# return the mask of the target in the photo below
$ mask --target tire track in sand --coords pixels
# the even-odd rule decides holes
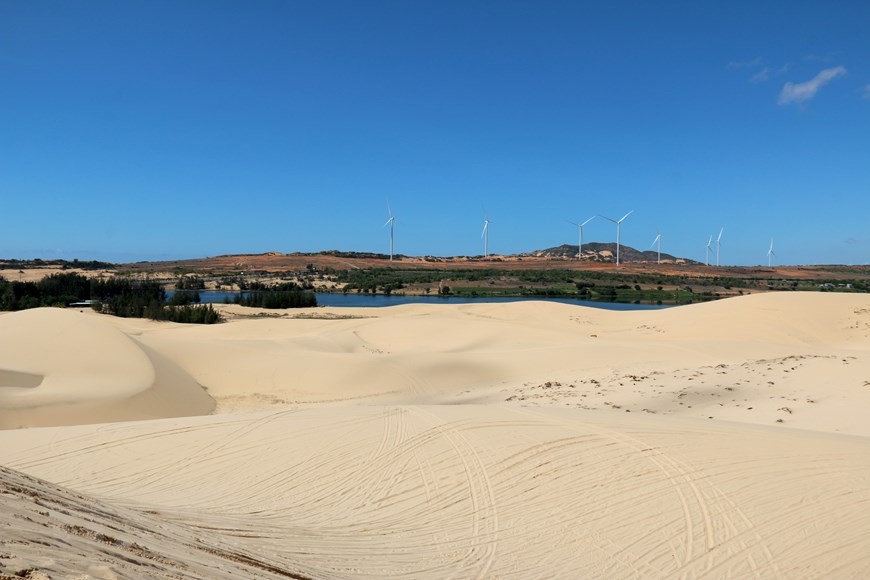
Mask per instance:
[[[736,539],[754,528],[751,521],[724,492],[709,481],[696,476],[697,470],[690,467],[680,460],[659,450],[656,446],[626,433],[616,432],[597,424],[595,431],[633,449],[644,456],[659,469],[672,484],[672,490],[677,497],[683,513],[685,531],[683,543],[684,551],[682,558],[678,558],[679,566],[674,572],[681,578],[688,578],[720,568],[738,557],[743,556],[752,574],[757,577],[761,571],[750,550],[758,547],[766,560],[765,566],[778,571],[776,560],[758,532],[754,532],[754,540],[747,542]],[[723,555],[714,550],[737,540],[741,547],[735,552],[728,552],[724,561],[716,563],[714,557]],[[701,484],[719,499],[718,504],[728,508],[718,510],[715,519]],[[696,532],[693,513],[693,508],[698,512],[703,528],[700,533]],[[515,411],[541,417],[546,420],[547,416],[526,408],[517,407]],[[699,555],[695,539],[696,534],[703,536],[703,551]],[[740,532],[735,518],[749,529]],[[730,535],[724,537],[720,531],[723,527],[731,531]],[[567,421],[564,426],[577,430]],[[704,570],[696,570],[701,565]],[[722,525],[714,525],[714,521]]]
[[[419,407],[412,407],[413,411],[434,419],[433,429],[452,447],[463,466],[473,511],[472,528],[472,545],[465,559],[469,561],[469,567],[478,566],[475,578],[481,579],[488,573],[494,563],[498,540],[498,511],[494,491],[485,465],[474,448],[455,426],[442,423],[441,418]],[[478,549],[483,539],[483,550]]]

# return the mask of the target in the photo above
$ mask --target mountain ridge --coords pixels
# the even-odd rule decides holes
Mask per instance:
[[[583,260],[606,263],[615,263],[617,244],[613,243],[588,242],[583,244]],[[562,245],[521,254],[519,256],[562,258],[571,258],[576,259],[578,255],[578,246],[574,244],[562,244]],[[658,253],[654,250],[641,251],[621,243],[619,247],[620,262],[658,262]],[[698,264],[696,261],[661,252],[661,263]]]

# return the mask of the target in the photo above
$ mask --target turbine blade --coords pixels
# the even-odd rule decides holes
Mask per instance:
[[[481,235],[481,238],[483,238],[488,228],[488,222],[485,222]]]
[[[602,218],[612,222],[613,223],[617,224],[620,223],[615,220],[606,216],[600,216],[598,217],[602,217]]]
[[[591,217],[581,224],[581,227],[584,226],[594,219],[597,216],[593,216]]]
[[[565,220],[569,223],[575,226],[580,227],[580,224],[574,222],[569,220]]]
[[[619,222],[620,223],[626,219],[634,210],[631,210],[620,219]]]
[[[717,242],[718,243],[721,239],[724,231],[724,227],[723,226],[720,230],[720,232],[716,240]]]

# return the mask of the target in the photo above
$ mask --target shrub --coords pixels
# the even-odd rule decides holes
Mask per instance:
[[[303,289],[293,283],[283,283],[267,289],[262,289],[241,294],[236,297],[235,303],[245,306],[272,309],[279,309],[313,307],[317,305],[316,295],[311,291]]]
[[[198,304],[202,301],[199,292],[181,291],[177,291],[173,295],[167,302],[167,305],[172,306],[184,306],[194,304]]]
[[[156,313],[160,317],[151,316],[152,319],[169,321],[181,323],[208,324],[212,324],[223,320],[219,312],[213,308],[211,304],[201,305],[195,305],[189,304],[180,306],[164,306],[161,310]]]

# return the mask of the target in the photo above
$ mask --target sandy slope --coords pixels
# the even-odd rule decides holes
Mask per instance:
[[[205,414],[214,409],[214,402],[187,373],[129,335],[119,331],[103,319],[73,310],[53,309],[39,309],[0,315],[0,429],[27,426],[74,424],[101,421],[116,421]]]
[[[179,560],[179,548],[169,550],[164,537],[175,536],[182,547],[200,543],[245,556],[261,566],[315,578],[449,577],[682,578],[707,577],[859,577],[870,569],[870,440],[859,438],[677,418],[637,417],[588,411],[468,406],[353,407],[245,414],[2,433],[1,463],[92,496],[144,528],[122,538],[98,522],[74,524]],[[65,504],[44,503],[53,524]],[[106,566],[121,574],[124,570],[106,548]],[[46,529],[42,535],[69,540],[69,531]],[[17,551],[8,541],[0,550]],[[47,571],[64,571],[60,562]]]
[[[238,319],[224,325],[197,327],[50,310],[0,315],[0,420],[4,426],[94,421],[105,424],[0,431],[0,464],[16,471],[0,471],[0,567],[0,575],[34,567],[55,577],[81,573],[96,577],[228,576],[375,577],[868,577],[870,565],[870,299],[864,295],[769,294],[653,312],[614,312],[546,303],[400,307],[385,309],[315,309],[303,315],[341,319],[284,318]],[[176,418],[108,423],[159,416]]]
[[[377,309],[315,309],[359,318],[341,320],[281,319],[240,320],[214,327],[138,323],[136,340],[163,354],[192,375],[218,401],[218,412],[256,409],[269,404],[294,407],[358,404],[441,404],[506,402],[523,405],[552,405],[720,419],[870,436],[870,421],[864,420],[870,401],[870,296],[796,293],[759,295],[659,311],[617,312],[546,302],[468,305],[415,305]],[[130,333],[129,320],[117,323]]]
[[[865,295],[782,293],[757,295],[660,311],[616,312],[551,303],[456,305],[416,305],[377,309],[312,309],[310,315],[340,314],[350,319],[247,319],[214,326],[180,325],[50,309],[0,315],[0,386],[0,427],[27,426],[151,418],[208,413],[213,404],[194,383],[205,386],[220,412],[257,409],[267,405],[295,407],[358,404],[438,404],[506,402],[523,405],[552,405],[720,419],[870,436],[870,422],[863,419],[870,402],[870,299]],[[176,389],[162,389],[170,381]]]
[[[137,510],[108,505],[98,500],[0,466],[0,569],[0,578],[29,578],[36,580],[55,578],[149,578],[183,577],[218,578],[287,577],[287,574],[273,574],[270,565],[238,551],[232,542],[223,541],[219,533],[203,538],[196,528],[168,520],[152,510]]]

